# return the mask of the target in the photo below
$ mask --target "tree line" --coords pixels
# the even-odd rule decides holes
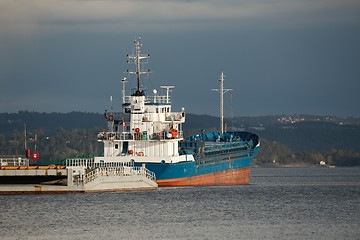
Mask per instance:
[[[345,167],[360,166],[360,152],[348,150],[332,148],[326,151],[307,151],[295,152],[286,145],[282,143],[275,141],[270,141],[262,138],[261,143],[261,150],[258,156],[256,156],[254,160],[254,164],[262,166],[272,166],[283,165],[298,166],[305,165],[310,166],[319,165],[321,161],[331,166],[340,166]]]
[[[91,127],[93,128],[77,129],[68,130],[63,128],[58,128],[53,134],[47,134],[43,129],[36,129],[27,134],[26,140],[28,149],[29,148],[33,151],[38,151],[40,155],[40,160],[35,163],[40,165],[57,164],[63,164],[66,158],[80,157],[99,156],[103,155],[103,144],[97,141],[97,133],[103,130],[99,127]],[[327,165],[344,166],[360,166],[360,152],[350,150],[333,148],[326,151],[304,151],[296,152],[285,144],[278,141],[265,139],[261,138],[261,150],[254,160],[254,164],[259,166],[296,165],[319,165],[320,161],[324,161]],[[0,134],[0,155],[5,156],[25,156],[24,136],[24,132],[15,129],[11,135]],[[197,132],[194,130],[188,130],[184,133],[187,137]]]
[[[103,145],[97,142],[97,133],[102,130],[97,127],[84,129],[75,129],[69,130],[62,128],[58,128],[54,134],[47,134],[41,129],[37,129],[27,133],[26,142],[27,147],[33,152],[36,151],[40,153],[40,160],[35,163],[38,164],[63,164],[63,161],[67,158],[76,157],[97,156],[103,154]],[[0,155],[5,156],[25,156],[25,136],[24,132],[19,132],[18,130],[14,130],[13,135],[7,136],[0,134]]]

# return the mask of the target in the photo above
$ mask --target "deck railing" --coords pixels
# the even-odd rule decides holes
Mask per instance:
[[[167,138],[166,133],[167,132],[155,133],[151,135],[150,135],[142,133],[119,132],[103,132],[98,135],[98,140],[120,140],[124,141],[141,140],[163,140],[170,139],[172,138]],[[177,139],[183,138],[183,131],[178,131],[178,135],[174,138]]]
[[[88,168],[94,167],[94,158],[75,158],[71,159],[66,159],[65,166],[68,167],[86,167],[84,168],[90,167]]]
[[[170,104],[171,102],[171,96],[161,95],[149,95],[151,96],[146,96],[146,103],[151,103],[166,104]],[[125,96],[125,103],[131,103],[131,96]]]

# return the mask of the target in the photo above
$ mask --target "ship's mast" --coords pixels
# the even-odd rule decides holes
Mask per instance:
[[[220,95],[220,129],[221,133],[224,133],[224,116],[223,101],[223,97],[226,92],[233,90],[234,89],[224,89],[224,78],[225,76],[223,71],[222,70],[219,81],[220,83],[220,89],[212,89],[213,91],[217,91]]]
[[[137,88],[134,94],[136,96],[142,96],[145,94],[144,93],[141,87],[141,77],[139,77],[143,74],[147,74],[151,71],[150,70],[146,71],[142,71],[141,68],[141,64],[143,59],[147,59],[151,56],[148,54],[141,54],[141,49],[142,45],[140,42],[140,37],[139,39],[134,41],[135,47],[135,54],[133,55],[127,55],[128,59],[128,63],[132,63],[135,64],[135,71],[131,71],[127,70],[128,75],[129,74],[133,74],[137,76]]]

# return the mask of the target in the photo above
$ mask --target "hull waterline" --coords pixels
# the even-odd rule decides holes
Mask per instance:
[[[174,187],[197,186],[211,186],[234,185],[240,185],[249,183],[250,173],[250,167],[245,168],[235,169],[220,172],[205,174],[197,176],[182,178],[169,179],[159,180],[156,181],[159,187]]]

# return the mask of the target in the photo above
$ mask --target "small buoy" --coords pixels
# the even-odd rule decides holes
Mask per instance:
[[[131,155],[134,153],[133,150],[129,150],[128,153]]]
[[[138,156],[144,156],[144,152],[138,152]]]
[[[135,132],[139,133],[137,132],[140,132],[140,130],[141,129],[137,128],[136,127]]]

